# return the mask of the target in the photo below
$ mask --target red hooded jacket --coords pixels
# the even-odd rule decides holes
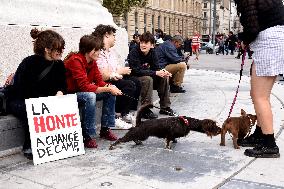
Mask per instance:
[[[106,84],[108,84],[103,81],[102,76],[95,61],[92,62],[88,64],[86,59],[85,56],[80,53],[72,53],[68,55],[64,61],[64,63],[66,70],[67,92],[69,93],[82,92],[96,92],[97,88],[105,86]]]

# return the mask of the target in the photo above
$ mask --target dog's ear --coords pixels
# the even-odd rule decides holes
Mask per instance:
[[[242,109],[241,110],[241,116],[246,116],[246,112]]]

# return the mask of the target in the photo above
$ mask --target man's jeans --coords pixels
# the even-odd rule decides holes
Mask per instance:
[[[83,134],[83,138],[86,140],[87,139],[94,138],[96,134],[96,101],[104,100],[103,101],[102,112],[101,123],[101,127],[114,127],[115,125],[115,96],[114,96],[110,93],[102,93],[96,94],[93,92],[79,92],[75,94],[77,94],[77,98],[78,104],[80,108],[81,114],[81,122]]]

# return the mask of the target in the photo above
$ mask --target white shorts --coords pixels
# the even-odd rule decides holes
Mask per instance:
[[[253,41],[250,45],[252,51],[254,51],[253,55],[253,59],[256,67],[256,75],[259,76],[276,76],[284,73],[284,26],[275,26],[260,32],[257,37],[255,41]]]

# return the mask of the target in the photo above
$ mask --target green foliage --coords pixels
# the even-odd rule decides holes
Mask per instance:
[[[109,11],[111,14],[119,16],[130,11],[132,7],[137,7],[135,6],[144,7],[147,5],[148,0],[103,0],[103,6],[106,7]]]

